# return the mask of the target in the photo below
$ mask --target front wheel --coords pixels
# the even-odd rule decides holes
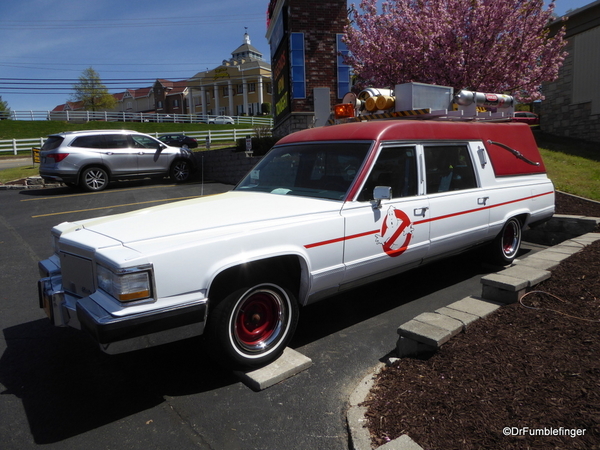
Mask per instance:
[[[515,218],[510,218],[504,225],[501,231],[492,243],[492,256],[493,261],[502,265],[508,265],[513,262],[520,248],[522,235],[521,232],[522,227],[520,221]]]
[[[294,333],[298,320],[298,304],[293,294],[287,288],[271,283],[262,283],[249,287],[241,288],[230,294],[214,307],[207,324],[206,336],[209,351],[215,359],[230,367],[258,367],[268,364],[279,357]]]
[[[186,160],[177,160],[171,165],[170,172],[170,177],[173,181],[178,183],[187,181],[191,174],[191,163]]]

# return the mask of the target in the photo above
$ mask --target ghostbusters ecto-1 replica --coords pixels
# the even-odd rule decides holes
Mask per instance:
[[[53,254],[40,262],[39,303],[54,326],[79,328],[108,353],[118,353],[204,334],[204,344],[213,357],[231,366],[255,367],[269,363],[279,356],[295,332],[301,307],[363,284],[374,282],[446,256],[484,245],[490,258],[503,265],[511,264],[519,252],[522,229],[550,219],[554,211],[554,192],[529,126],[508,121],[512,100],[509,96],[461,92],[455,97],[451,89],[414,83],[396,86],[394,91],[373,91],[347,96],[345,104],[336,106],[335,121],[346,123],[305,130],[283,137],[229,193],[183,201],[122,214],[63,223],[52,228]],[[480,109],[494,107],[493,113]]]

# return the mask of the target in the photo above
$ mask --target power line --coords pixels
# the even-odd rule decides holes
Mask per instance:
[[[134,28],[186,26],[194,26],[219,23],[247,23],[265,17],[261,14],[247,14],[242,17],[222,16],[206,16],[166,17],[122,19],[114,18],[103,20],[55,20],[45,23],[36,23],[34,30],[61,30],[99,28]],[[25,27],[31,27],[31,21],[15,21],[17,20],[4,21],[0,20],[0,29],[11,30],[16,29],[21,30]]]

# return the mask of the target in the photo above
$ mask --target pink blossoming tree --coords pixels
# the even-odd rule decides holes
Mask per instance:
[[[347,61],[364,84],[384,87],[407,82],[418,82],[449,86],[456,90],[467,89],[476,91],[513,94],[523,103],[543,98],[540,91],[541,84],[555,79],[566,54],[564,50],[564,27],[555,36],[549,36],[546,26],[552,19],[554,0],[545,11],[542,0],[398,0],[384,1],[378,11],[377,0],[362,0],[358,10],[353,3],[350,10],[351,23],[346,28],[346,42],[350,51]]]

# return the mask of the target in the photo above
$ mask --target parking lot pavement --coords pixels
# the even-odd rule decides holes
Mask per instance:
[[[44,448],[76,449],[137,448],[264,449],[348,449],[348,438],[345,415],[350,394],[357,384],[396,344],[398,325],[426,311],[432,311],[481,291],[480,277],[490,271],[469,253],[345,293],[301,310],[299,328],[289,347],[311,359],[312,366],[295,376],[259,392],[246,387],[235,374],[219,367],[206,358],[202,339],[192,339],[157,348],[116,356],[103,355],[81,332],[51,327],[37,303],[37,262],[51,253],[50,228],[60,222],[112,214],[200,195],[200,184],[136,183],[118,186],[94,195],[63,189],[0,191],[0,324],[2,335],[0,344],[0,437],[3,449]],[[228,190],[232,187],[211,183],[203,185],[205,196]]]

